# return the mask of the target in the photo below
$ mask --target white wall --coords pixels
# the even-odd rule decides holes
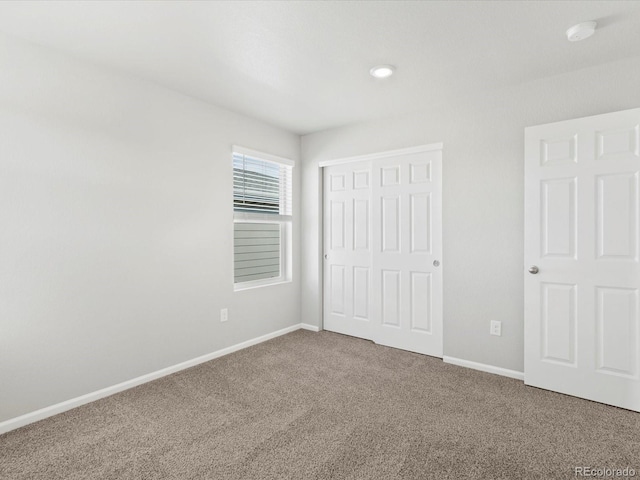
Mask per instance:
[[[81,62],[52,51],[4,37],[0,39],[0,421],[49,406],[300,322],[299,251],[294,249],[293,283],[233,293],[232,261],[232,176],[230,150],[232,143],[296,160],[299,156],[299,136],[198,101],[150,83]],[[218,310],[228,306],[231,320],[221,325]],[[294,189],[299,192],[299,173],[294,174]],[[299,244],[299,227],[294,228],[295,244]],[[295,212],[294,225],[298,225],[299,212]]]
[[[519,371],[523,371],[523,129],[529,126],[631,108],[640,107],[640,57],[525,84],[514,88],[490,91],[481,96],[462,98],[442,109],[335,129],[302,137],[303,176],[302,181],[303,204],[302,247],[303,264],[302,317],[307,324],[321,325],[321,276],[320,161],[438,142],[443,142],[444,355]],[[489,319],[503,321],[502,337],[489,336]]]

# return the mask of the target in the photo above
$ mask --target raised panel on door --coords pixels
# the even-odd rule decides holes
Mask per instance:
[[[549,180],[542,180],[541,185],[541,212],[542,256],[552,257],[575,258],[577,249],[577,208],[576,187],[577,179],[574,177]]]
[[[353,249],[358,251],[369,252],[370,219],[369,198],[365,199],[353,199],[353,228],[354,232],[353,237]]]
[[[633,126],[622,128],[599,131],[596,132],[596,158],[601,161],[621,159],[626,159],[630,157],[636,157],[640,158],[640,125],[637,124]]]
[[[331,265],[330,270],[330,299],[331,313],[344,316],[345,312],[345,267],[342,265]]]
[[[382,278],[380,296],[382,303],[382,326],[400,327],[401,321],[400,317],[401,293],[401,272],[396,270],[382,270],[381,274]]]
[[[331,231],[330,240],[330,248],[333,250],[345,248],[346,240],[345,209],[345,201],[330,201],[330,233]]]
[[[596,176],[596,199],[597,207],[596,236],[597,254],[599,258],[622,259],[638,261],[638,172],[628,173]]]
[[[572,134],[562,138],[544,138],[540,140],[540,164],[545,167],[564,166],[577,164],[577,134]]]
[[[346,173],[336,173],[338,174],[333,174],[329,176],[330,191],[334,192],[339,191],[344,191],[346,188]]]
[[[390,166],[385,166],[381,168],[381,186],[386,187],[400,185],[400,165],[392,165]]]
[[[432,274],[423,272],[410,272],[410,304],[411,308],[410,317],[411,323],[410,327],[413,331],[426,333],[430,334],[432,332],[431,323],[433,298],[431,284]]]
[[[369,321],[370,311],[370,267],[353,267],[353,280],[354,284],[353,289],[353,318],[360,320]]]
[[[366,189],[370,187],[370,170],[368,169],[356,170],[353,173],[353,189]]]
[[[413,184],[426,183],[431,181],[431,161],[425,161],[423,162],[411,162],[409,165],[410,177],[409,181]]]
[[[560,363],[566,365],[575,366],[576,362],[577,332],[577,324],[576,285],[551,283],[542,283],[541,306],[541,336],[542,340],[541,357],[543,361]]]
[[[394,253],[400,251],[400,201],[400,196],[395,195],[393,196],[386,196],[381,198],[381,228],[380,235],[382,239],[382,253]]]
[[[603,287],[596,287],[596,313],[597,370],[601,373],[626,376],[637,379],[639,370],[638,362],[639,356],[638,334],[639,330],[638,307],[638,289]]]
[[[432,228],[431,207],[431,195],[429,192],[410,194],[410,251],[413,253],[431,253],[431,232]]]

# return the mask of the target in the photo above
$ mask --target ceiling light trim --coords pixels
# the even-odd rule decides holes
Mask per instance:
[[[393,65],[386,64],[382,65],[378,65],[371,68],[369,72],[371,76],[375,78],[382,79],[387,78],[393,75],[395,71],[395,67]]]

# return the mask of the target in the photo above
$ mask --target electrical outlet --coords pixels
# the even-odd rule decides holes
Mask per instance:
[[[228,310],[227,308],[223,308],[220,312],[220,320],[221,322],[225,322],[228,321]]]
[[[490,325],[490,334],[493,335],[497,336],[501,336],[501,321],[491,320]]]

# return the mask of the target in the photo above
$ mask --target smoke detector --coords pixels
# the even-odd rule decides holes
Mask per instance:
[[[582,40],[592,36],[595,32],[597,26],[597,22],[593,21],[589,21],[575,25],[568,29],[566,33],[569,41],[574,42]]]

